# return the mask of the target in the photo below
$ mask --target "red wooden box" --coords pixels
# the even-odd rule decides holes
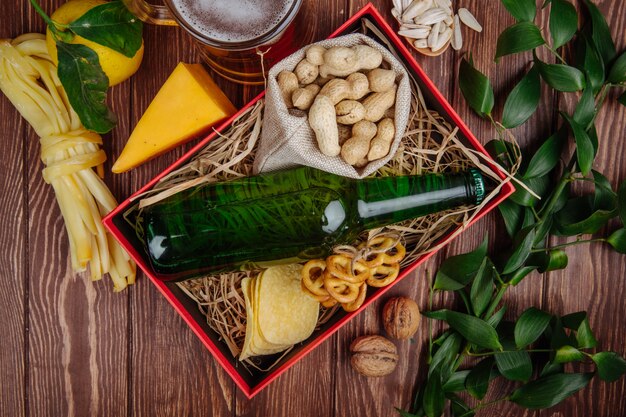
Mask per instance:
[[[186,162],[217,135],[212,133],[199,143],[176,162],[121,204],[103,220],[104,225],[116,238],[129,253],[154,284],[193,330],[220,364],[224,367],[244,393],[250,398],[255,395],[276,378],[324,341],[367,306],[392,287],[388,287],[368,290],[368,296],[362,307],[352,313],[341,312],[334,315],[332,319],[318,330],[304,343],[296,347],[287,355],[270,372],[251,374],[241,366],[237,366],[237,359],[232,357],[227,347],[207,325],[204,316],[200,313],[196,304],[174,284],[161,282],[152,275],[149,262],[143,251],[143,246],[135,236],[135,232],[124,219],[124,212],[134,203],[134,197],[152,188],[158,180]],[[373,24],[392,43],[408,70],[412,72],[420,85],[425,99],[430,107],[436,110],[452,124],[458,126],[461,135],[478,151],[486,153],[482,146],[430,80],[392,29],[370,3],[333,33],[330,37],[361,31],[363,18]],[[508,182],[493,200],[474,218],[473,223],[489,212],[514,191],[513,186]],[[418,266],[435,253],[434,252],[424,256],[402,271],[396,282],[406,277]],[[260,94],[242,110],[216,129],[221,132],[243,111],[262,98],[264,94]],[[370,33],[366,34],[376,39],[377,35]]]

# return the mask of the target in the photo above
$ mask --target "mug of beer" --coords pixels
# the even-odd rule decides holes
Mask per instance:
[[[225,78],[238,83],[252,85],[263,83],[265,72],[276,62],[295,51],[303,44],[303,40],[295,39],[294,22],[303,0],[164,0],[166,6],[152,5],[143,0],[123,0],[128,9],[146,23],[181,26],[197,40],[202,57],[214,72]]]

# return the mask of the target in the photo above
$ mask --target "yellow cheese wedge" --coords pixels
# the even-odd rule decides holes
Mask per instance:
[[[121,173],[129,170],[163,153],[192,138],[224,118],[228,117],[235,113],[236,109],[203,68],[201,64],[191,64],[179,63],[157,94],[136,126],[122,152],[112,168],[113,173]]]

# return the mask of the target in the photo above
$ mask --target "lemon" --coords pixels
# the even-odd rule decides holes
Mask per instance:
[[[120,53],[105,46],[96,43],[79,36],[75,36],[71,43],[84,45],[90,48],[98,55],[101,67],[109,79],[109,85],[112,86],[118,84],[132,76],[138,69],[142,61],[144,49],[143,42],[140,48],[132,58],[127,57]],[[71,0],[64,4],[51,15],[51,19],[58,23],[65,24],[71,23],[93,7],[106,3],[104,0]],[[46,41],[48,52],[55,64],[58,65],[56,42],[49,29],[46,31]]]

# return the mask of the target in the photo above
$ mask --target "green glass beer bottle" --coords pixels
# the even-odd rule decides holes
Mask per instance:
[[[303,261],[329,255],[335,245],[353,243],[357,236],[363,231],[463,205],[480,204],[486,191],[482,175],[474,169],[459,174],[383,177],[354,180],[308,167],[301,167],[223,182],[209,183],[185,190],[145,208],[143,213],[146,249],[156,277],[165,281],[189,279],[201,275],[266,267],[272,264]]]

